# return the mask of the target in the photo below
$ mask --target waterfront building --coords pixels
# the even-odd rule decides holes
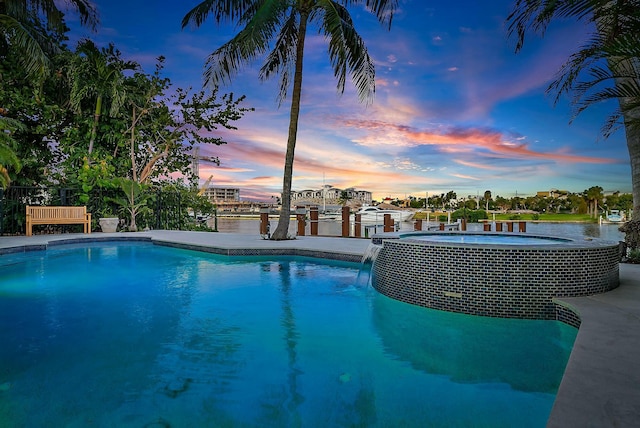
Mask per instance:
[[[240,189],[238,188],[206,187],[203,192],[202,195],[206,197],[211,203],[218,204],[224,202],[236,202],[240,201]]]
[[[340,204],[344,192],[346,192],[347,199],[363,205],[370,205],[372,202],[372,193],[364,190],[358,190],[354,188],[340,189],[329,185],[325,185],[319,189],[308,189],[300,191],[293,191],[291,195],[292,205],[314,204],[319,205],[325,204],[332,205]]]

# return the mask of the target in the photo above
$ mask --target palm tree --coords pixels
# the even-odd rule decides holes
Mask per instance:
[[[634,207],[632,220],[640,223],[640,13],[640,5],[638,0],[516,0],[513,12],[508,16],[509,35],[517,37],[516,52],[522,48],[526,32],[530,30],[542,33],[553,19],[572,17],[595,24],[596,32],[585,46],[571,56],[560,71],[559,76],[548,88],[547,92],[556,92],[556,102],[563,93],[573,92],[574,117],[593,104],[610,99],[617,99],[619,107],[607,118],[603,127],[603,136],[607,139],[620,125],[620,119],[625,131],[631,166]]]
[[[47,75],[49,67],[49,54],[56,50],[57,46],[47,41],[47,31],[52,31],[55,35],[62,36],[67,29],[64,23],[64,14],[57,6],[61,3],[54,0],[0,0],[0,45],[5,48],[13,45],[23,53],[20,58],[29,76],[41,78]],[[66,5],[75,10],[80,19],[81,25],[94,29],[98,22],[96,8],[90,0],[66,0]]]
[[[303,60],[307,28],[310,23],[317,25],[328,42],[330,59],[334,74],[338,81],[337,90],[343,94],[347,73],[351,76],[361,101],[369,102],[375,91],[375,68],[362,39],[356,31],[347,6],[364,5],[381,23],[390,25],[399,0],[205,0],[186,14],[182,21],[182,28],[188,25],[199,26],[212,14],[217,24],[230,21],[242,28],[232,39],[213,52],[207,59],[204,74],[206,86],[213,86],[229,80],[244,66],[259,57],[266,57],[258,75],[263,81],[275,74],[279,76],[279,89],[278,100],[281,104],[287,96],[292,84],[289,128],[283,178],[282,207],[277,227],[272,236],[276,240],[287,239],[291,205],[291,190],[294,157],[298,126],[302,85]]]
[[[97,134],[97,128],[103,109],[103,103],[106,97],[110,102],[109,115],[113,117],[117,114],[126,101],[126,77],[123,72],[127,70],[135,70],[139,68],[138,63],[122,60],[119,52],[112,43],[105,48],[100,49],[90,40],[86,39],[79,42],[76,52],[77,56],[70,70],[70,80],[72,84],[70,95],[70,102],[73,109],[77,112],[81,112],[82,102],[88,99],[94,101],[93,114],[93,119],[88,150],[89,156],[93,151],[94,144]]]
[[[588,209],[592,217],[596,218],[598,214],[598,206],[603,197],[603,188],[599,186],[593,186],[588,189],[584,191],[585,198],[587,199]]]
[[[490,190],[486,190],[484,193],[485,205],[485,210],[488,211],[489,209],[489,201],[491,200],[492,194]]]

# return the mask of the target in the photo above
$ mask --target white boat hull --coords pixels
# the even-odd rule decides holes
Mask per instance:
[[[403,211],[389,211],[391,212],[368,213],[363,213],[360,215],[362,224],[384,224],[384,218],[385,214],[390,214],[393,221],[396,222],[403,222],[411,220],[413,216],[413,212]],[[351,215],[351,221],[355,223],[355,215]]]

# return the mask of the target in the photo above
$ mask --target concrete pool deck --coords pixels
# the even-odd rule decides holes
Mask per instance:
[[[548,422],[548,427],[623,427],[640,426],[640,265],[620,264],[620,287],[607,293],[587,297],[558,299],[580,314],[582,322]],[[70,241],[142,238],[183,247],[203,249],[209,248],[226,254],[237,254],[244,250],[280,251],[303,255],[315,254],[334,255],[357,259],[365,253],[370,241],[366,239],[308,236],[286,241],[270,241],[261,239],[258,234],[244,234],[168,231],[152,231],[128,234],[118,233],[67,234],[24,236],[0,236],[0,254],[10,251],[23,251],[43,249],[50,243]]]

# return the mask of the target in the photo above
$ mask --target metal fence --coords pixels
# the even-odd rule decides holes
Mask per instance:
[[[99,189],[90,193],[88,203],[81,203],[79,189],[60,187],[35,187],[13,186],[6,189],[0,189],[0,235],[25,235],[26,211],[26,205],[71,206],[86,205],[88,212],[92,213],[92,230],[97,230],[98,226],[97,222],[102,212],[110,203],[106,201],[108,197],[117,197],[117,190],[109,190]],[[151,211],[136,218],[139,226],[157,229],[184,230],[190,227],[189,207],[185,204],[179,191],[169,191],[153,189],[147,205]],[[59,232],[82,232],[82,225],[53,225],[38,227]],[[115,207],[111,203],[111,208],[116,211]]]

